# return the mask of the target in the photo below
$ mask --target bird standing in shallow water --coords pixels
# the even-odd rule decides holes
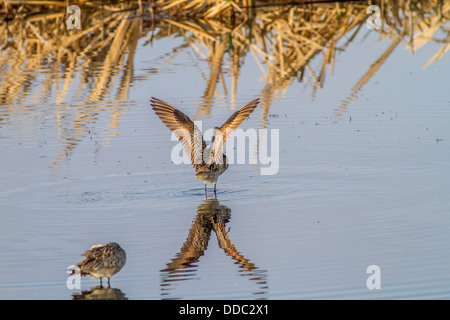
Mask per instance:
[[[77,264],[77,266],[82,276],[90,275],[93,278],[100,279],[100,286],[102,286],[102,278],[108,278],[108,288],[110,285],[110,278],[122,269],[126,261],[126,253],[116,242],[111,242],[105,245],[101,244],[94,245],[82,255],[86,258]],[[75,270],[71,273],[74,274]]]
[[[230,116],[226,122],[220,127],[216,127],[212,139],[210,147],[207,148],[201,132],[191,119],[186,115],[171,105],[159,99],[152,97],[150,101],[153,110],[163,123],[172,131],[182,144],[185,151],[188,155],[193,166],[196,172],[196,178],[205,182],[205,196],[207,191],[206,186],[207,183],[214,183],[214,194],[216,194],[216,186],[218,178],[228,167],[227,157],[223,152],[226,141],[234,130],[253,112],[259,102],[259,99],[255,99],[242,107]]]

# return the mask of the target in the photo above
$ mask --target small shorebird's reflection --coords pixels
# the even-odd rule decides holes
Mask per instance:
[[[236,261],[239,266],[239,271],[242,276],[248,276],[258,287],[257,291],[253,293],[260,299],[264,299],[268,289],[267,278],[267,271],[258,268],[241,254],[231,242],[228,233],[225,228],[226,223],[230,220],[231,215],[231,211],[228,207],[221,205],[217,199],[207,199],[197,207],[197,215],[191,227],[187,238],[180,250],[168,264],[166,268],[161,270],[161,295],[163,299],[174,299],[170,297],[174,282],[193,279],[198,266],[199,257],[205,254],[212,230],[216,234],[219,246],[224,250],[226,254]]]
[[[208,148],[200,130],[197,126],[189,117],[179,110],[171,105],[159,99],[152,97],[150,101],[153,110],[163,123],[172,131],[182,144],[187,155],[189,155],[191,163],[195,169],[196,173],[195,177],[205,182],[205,196],[207,192],[207,183],[214,183],[214,194],[216,194],[216,186],[219,176],[225,172],[229,166],[227,158],[223,151],[226,141],[230,136],[234,130],[238,128],[250,115],[255,109],[260,101],[259,98],[248,103],[232,114],[224,124],[220,127],[215,127],[210,147]]]
[[[73,300],[128,300],[123,292],[119,289],[108,287],[99,286],[95,286],[88,290],[82,291],[82,294],[73,294],[72,296]]]

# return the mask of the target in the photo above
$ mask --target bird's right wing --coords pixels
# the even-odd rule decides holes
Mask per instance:
[[[159,99],[152,97],[151,100],[151,106],[155,113],[160,119],[175,135],[182,144],[185,151],[189,156],[192,165],[203,163],[202,152],[206,145],[205,141],[203,139],[201,132],[188,116],[183,113],[171,105]]]

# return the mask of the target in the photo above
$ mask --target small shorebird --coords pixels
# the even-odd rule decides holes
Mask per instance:
[[[229,167],[226,156],[223,152],[226,141],[234,130],[253,112],[259,102],[259,99],[255,99],[242,107],[230,116],[226,122],[220,127],[215,127],[210,147],[208,149],[199,129],[189,117],[171,105],[159,99],[152,97],[150,101],[153,110],[163,123],[172,131],[182,144],[185,151],[189,156],[191,162],[196,172],[195,178],[205,182],[205,196],[207,192],[207,183],[214,183],[214,194],[216,194],[216,186],[218,177]]]
[[[101,244],[94,245],[82,255],[86,258],[77,264],[77,266],[82,276],[90,275],[91,277],[96,279],[100,278],[100,286],[102,286],[102,278],[108,278],[108,286],[110,286],[110,277],[111,277],[122,269],[126,261],[126,253],[116,242],[111,242],[105,245]],[[74,268],[72,275],[76,272]]]

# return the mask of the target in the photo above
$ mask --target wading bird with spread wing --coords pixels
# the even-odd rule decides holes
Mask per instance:
[[[179,110],[171,105],[159,99],[152,97],[150,101],[153,110],[160,119],[175,135],[179,139],[193,166],[196,172],[195,178],[205,182],[205,196],[207,192],[207,183],[214,183],[214,194],[216,194],[216,186],[218,178],[228,168],[228,164],[226,156],[223,151],[226,141],[234,130],[252,113],[259,103],[259,99],[255,99],[242,107],[230,116],[226,122],[220,127],[216,127],[213,134],[210,147],[207,148],[201,132],[191,119]]]

